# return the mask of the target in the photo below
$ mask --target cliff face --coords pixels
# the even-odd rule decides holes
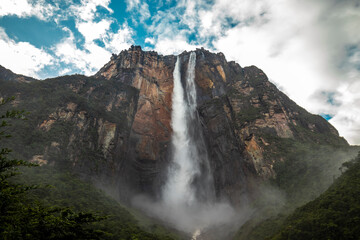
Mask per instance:
[[[195,77],[198,95],[198,110],[207,144],[217,195],[229,197],[235,201],[246,188],[249,178],[259,178],[266,179],[277,176],[272,166],[281,159],[271,157],[271,152],[276,152],[276,142],[273,138],[292,139],[300,141],[311,141],[318,144],[347,145],[346,141],[338,136],[336,129],[320,116],[314,116],[298,106],[269,82],[265,74],[259,69],[254,66],[243,68],[234,62],[227,62],[223,53],[214,54],[202,49],[197,49]],[[129,168],[137,171],[130,175],[137,178],[142,192],[152,186],[154,192],[161,185],[162,175],[169,160],[171,133],[171,97],[173,85],[173,72],[176,59],[172,56],[160,56],[154,52],[143,52],[140,47],[133,47],[115,56],[97,73],[96,78],[102,76],[108,79],[113,79],[132,86],[139,89],[139,101],[133,124],[131,129],[130,140],[135,145],[131,152],[132,158],[127,160]],[[185,52],[180,55],[182,63],[182,76],[185,76],[189,53]]]
[[[12,81],[4,81],[0,79],[0,97],[5,98],[11,96],[16,96],[16,100],[12,102],[12,108],[25,109],[30,112],[27,121],[19,121],[14,123],[10,130],[14,137],[3,144],[12,148],[19,158],[28,160],[41,164],[53,165],[58,168],[71,169],[78,174],[100,186],[108,187],[113,190],[121,187],[123,177],[120,172],[129,151],[129,138],[131,126],[136,112],[139,95],[139,91],[133,87],[117,82],[76,75],[26,83],[20,83]]]
[[[139,92],[139,97],[136,112],[130,130],[129,140],[132,146],[127,153],[128,158],[124,166],[122,175],[128,179],[125,181],[131,183],[131,189],[138,192],[154,194],[158,193],[159,187],[162,183],[166,165],[169,160],[169,149],[171,137],[171,100],[173,84],[173,71],[176,59],[176,56],[160,56],[154,52],[143,52],[140,47],[134,47],[127,51],[123,51],[117,56],[113,56],[110,62],[103,67],[94,77],[101,78],[103,77],[109,80],[113,80],[136,88]]]
[[[60,164],[69,167],[103,186],[119,189],[121,196],[128,197],[137,193],[145,193],[156,197],[163,183],[171,152],[171,114],[172,106],[173,72],[176,60],[176,56],[161,56],[154,52],[145,52],[139,47],[133,47],[114,56],[94,77],[89,78],[78,75],[20,84],[7,81],[1,81],[0,97],[6,97],[12,95],[18,96],[18,105],[32,112],[33,119],[28,124],[32,129],[30,134],[45,136],[45,140],[37,140],[37,148],[29,154],[19,149],[26,158],[46,164]],[[286,161],[286,156],[282,157],[279,142],[286,140],[326,145],[347,146],[347,142],[339,136],[335,128],[322,118],[311,114],[298,106],[272,84],[261,70],[253,66],[243,68],[234,62],[227,62],[222,53],[215,54],[202,49],[197,49],[195,75],[198,99],[198,113],[200,118],[202,131],[205,138],[217,196],[229,198],[233,203],[239,202],[242,193],[248,190],[251,180],[268,179],[276,176],[273,166],[279,161]],[[185,52],[180,55],[183,82],[190,53]],[[22,144],[28,144],[25,139]]]

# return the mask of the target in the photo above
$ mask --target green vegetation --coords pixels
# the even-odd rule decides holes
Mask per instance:
[[[275,159],[283,159],[274,165],[274,169],[277,174],[276,178],[270,180],[268,184],[280,190],[283,194],[283,205],[277,206],[255,202],[254,205],[259,211],[258,215],[241,227],[235,238],[235,239],[258,240],[267,239],[280,230],[287,217],[297,208],[315,199],[328,188],[341,173],[339,168],[343,162],[348,161],[355,157],[360,147],[347,147],[313,144],[304,141],[302,142],[291,139],[283,139],[270,134],[262,136],[266,141],[273,143],[268,146],[263,146],[266,153],[266,158]]]
[[[16,177],[16,182],[26,182],[32,184],[40,183],[45,186],[52,186],[49,188],[41,188],[33,190],[28,196],[31,201],[40,201],[47,206],[59,206],[63,208],[71,208],[74,212],[89,211],[98,215],[106,216],[106,219],[96,222],[91,225],[92,229],[103,232],[101,239],[162,239],[177,239],[176,235],[171,233],[159,225],[153,222],[145,228],[140,227],[138,221],[122,206],[118,202],[107,196],[101,191],[95,188],[90,184],[84,182],[74,175],[68,172],[60,171],[50,166],[44,166],[36,168],[22,169],[23,174]]]
[[[273,168],[276,173],[275,179],[270,179],[270,183],[285,192],[287,200],[294,206],[298,206],[316,198],[329,187],[332,183],[341,173],[339,170],[341,164],[354,158],[357,154],[360,148],[355,146],[339,146],[315,144],[305,141],[301,141],[289,138],[286,139],[274,136],[271,134],[263,134],[262,136],[265,141],[272,144],[262,146],[264,149],[264,157],[268,159],[277,159],[278,161],[274,164]]]
[[[3,239],[97,239],[101,236],[102,232],[88,227],[89,224],[103,219],[91,213],[74,212],[68,208],[61,208],[53,206],[46,207],[36,202],[29,203],[27,194],[30,190],[38,188],[34,185],[27,185],[10,181],[13,177],[19,174],[18,167],[22,166],[33,167],[33,164],[20,160],[15,159],[10,156],[11,150],[7,148],[1,147],[0,154],[0,237]],[[0,117],[1,121],[0,130],[0,140],[12,137],[6,132],[5,128],[9,126],[9,119],[24,119],[23,111],[7,110]],[[15,99],[13,98],[1,99],[0,107]]]
[[[262,109],[253,106],[249,106],[249,107],[239,112],[236,117],[237,117],[238,121],[242,123],[247,122],[251,122],[256,120],[262,118],[262,112],[261,114]]]
[[[315,200],[308,203],[298,209],[286,219],[280,232],[270,239],[277,240],[287,239],[302,240],[307,240],[312,239],[316,240],[329,239],[358,239],[360,234],[360,152],[356,159],[351,162],[343,164],[344,168],[348,168],[344,174],[336,180],[328,190]]]
[[[90,185],[81,181],[75,176],[67,172],[61,171],[49,166],[38,167],[29,169],[23,167],[32,167],[36,165],[20,160],[14,159],[11,155],[11,150],[3,147],[4,139],[10,137],[5,128],[10,127],[9,120],[24,118],[23,112],[19,111],[6,109],[0,116],[0,142],[1,146],[0,155],[0,239],[127,239],[132,240],[149,239],[175,239],[172,235],[158,225],[153,224],[150,229],[142,229],[135,218],[115,201],[106,196],[101,192]],[[0,101],[0,107],[12,102],[13,98]],[[25,173],[20,175],[19,167]],[[40,187],[36,184],[47,186],[53,187]]]
[[[308,128],[301,125],[291,125],[292,129],[295,135],[300,138],[309,143],[310,142],[317,144],[326,144],[337,147],[346,147],[346,141],[342,138],[338,137],[334,137],[334,135],[328,130],[322,130],[312,131]],[[309,117],[304,117],[298,121],[303,122],[317,123],[317,127],[318,126],[322,127],[323,123],[321,120],[321,122],[317,121],[318,118],[322,118],[319,116],[312,116],[311,118]]]

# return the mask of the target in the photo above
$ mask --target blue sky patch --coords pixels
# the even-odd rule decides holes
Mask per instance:
[[[332,119],[334,116],[330,114],[326,114],[323,113],[319,115],[321,116],[328,121]]]
[[[57,43],[60,39],[66,35],[66,33],[62,31],[62,28],[54,22],[50,22],[42,21],[35,17],[25,18],[19,18],[15,16],[5,16],[0,19],[0,26],[4,28],[9,37],[17,41],[28,42],[38,48],[44,47],[48,48]]]

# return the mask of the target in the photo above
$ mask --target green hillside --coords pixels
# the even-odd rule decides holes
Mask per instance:
[[[109,197],[89,183],[83,181],[68,170],[56,168],[52,165],[38,166],[15,158],[19,154],[8,148],[8,142],[15,139],[11,136],[17,132],[11,130],[11,125],[15,120],[24,122],[24,113],[20,111],[4,108],[8,104],[13,102],[13,98],[0,100],[1,111],[0,116],[0,239],[101,239],[129,239],[133,240],[148,239],[179,239],[176,235],[141,215],[139,216],[147,220],[147,226],[141,225],[130,212],[113,199]]]
[[[277,240],[288,239],[297,240],[304,239],[308,240],[312,239],[316,240],[327,239],[359,239],[360,233],[360,153],[353,161],[343,164],[343,169],[347,169],[331,186],[331,187],[318,198],[295,210],[285,221],[280,232],[270,239]]]
[[[24,173],[16,177],[16,182],[30,184],[41,184],[41,188],[30,191],[29,196],[29,200],[39,202],[46,206],[56,206],[69,208],[76,212],[88,212],[107,217],[103,220],[92,223],[91,227],[95,230],[99,230],[102,232],[101,239],[132,239],[178,239],[178,237],[164,228],[153,222],[144,227],[140,225],[137,219],[123,206],[103,192],[95,188],[90,184],[83,181],[74,175],[68,172],[63,172],[49,166],[21,169]]]
[[[339,167],[345,162],[355,158],[360,148],[356,146],[344,147],[336,147],[328,145],[315,145],[303,142],[299,142],[279,139],[277,144],[278,148],[274,155],[285,156],[287,160],[274,165],[277,174],[276,178],[272,179],[261,189],[265,189],[264,193],[260,192],[260,196],[253,203],[253,207],[257,210],[251,220],[250,220],[241,227],[234,238],[238,240],[260,240],[267,239],[280,231],[287,218],[298,208],[317,198],[328,189],[341,174]]]

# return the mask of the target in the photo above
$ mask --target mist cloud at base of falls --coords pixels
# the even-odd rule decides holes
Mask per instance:
[[[190,206],[188,205],[171,206],[161,201],[156,201],[144,195],[137,195],[132,202],[133,206],[142,210],[150,216],[158,219],[161,223],[175,228],[182,232],[186,233],[190,236],[197,231],[206,232],[210,230],[217,229],[218,234],[222,236],[227,236],[232,234],[253,215],[253,210],[248,205],[235,209],[225,201],[224,202],[208,203],[203,203],[199,202]],[[227,238],[218,238],[222,240]]]

